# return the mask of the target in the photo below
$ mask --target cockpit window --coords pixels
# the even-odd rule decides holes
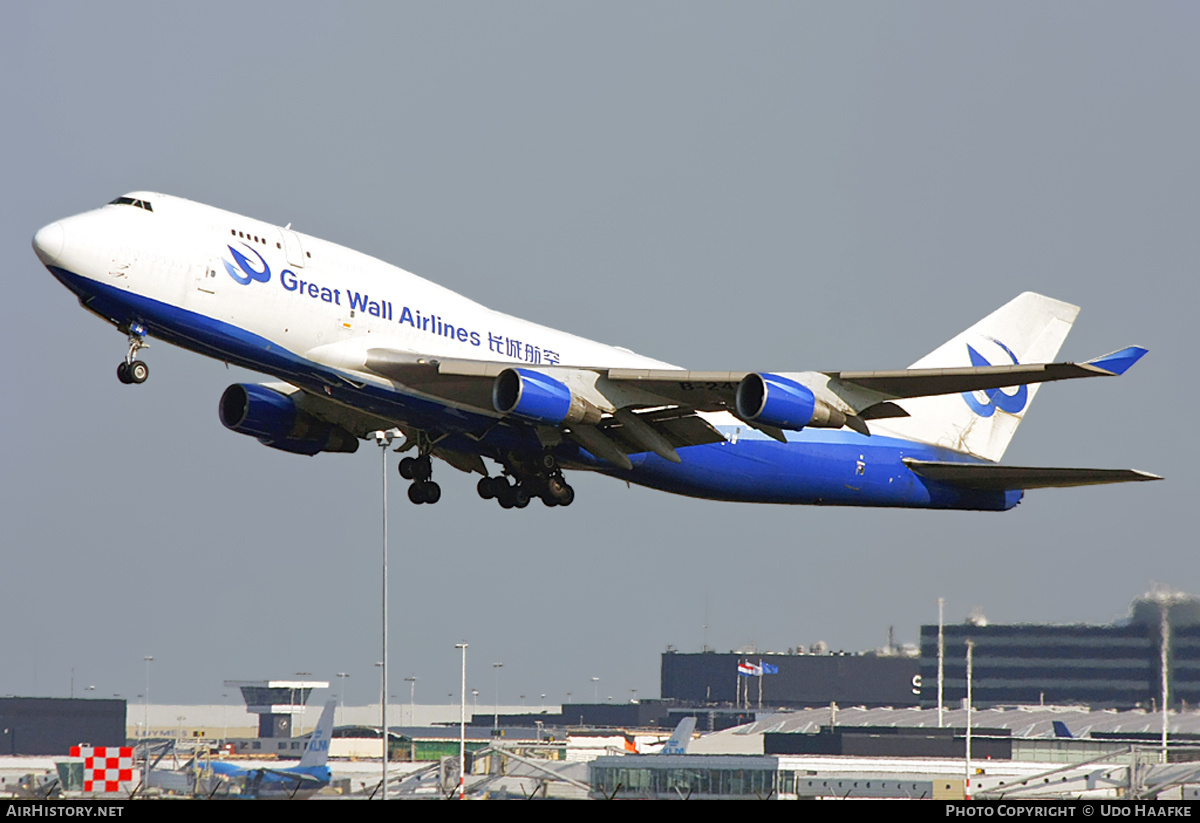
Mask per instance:
[[[149,211],[153,211],[152,207],[149,201],[140,200],[123,196],[117,198],[110,202],[110,205],[129,205]]]

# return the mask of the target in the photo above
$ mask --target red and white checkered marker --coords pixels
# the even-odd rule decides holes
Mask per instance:
[[[75,746],[70,749],[71,757],[80,757],[84,759],[84,792],[128,792],[135,786],[133,747],[85,747]]]

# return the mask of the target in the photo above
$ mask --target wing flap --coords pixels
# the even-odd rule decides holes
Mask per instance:
[[[1006,466],[978,463],[924,461],[907,458],[902,461],[915,473],[928,479],[961,487],[986,491],[1027,490],[1037,488],[1050,488],[1161,480],[1160,476],[1132,469],[1104,469]]]
[[[690,410],[672,406],[636,412],[637,419],[651,427],[674,448],[722,442],[726,439],[714,427]],[[626,432],[624,424],[617,417],[605,419],[600,427],[603,432],[622,446],[628,454],[651,450],[634,435]]]
[[[487,411],[492,411],[492,381],[507,365],[477,361],[458,361],[446,362],[382,348],[368,349],[365,366],[367,370],[429,396],[435,397]]]
[[[644,391],[677,405],[685,406],[698,411],[721,411],[733,409],[738,383],[751,372],[630,369],[608,369],[604,373],[608,380],[615,384]]]

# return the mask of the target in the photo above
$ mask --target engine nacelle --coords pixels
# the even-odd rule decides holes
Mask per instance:
[[[498,374],[493,386],[493,404],[496,411],[533,421],[553,425],[577,423],[596,424],[601,418],[601,411],[589,401],[576,395],[563,383],[542,373],[527,369],[509,368]]]
[[[809,388],[795,381],[771,373],[752,373],[743,378],[736,392],[735,403],[738,416],[747,421],[789,430],[798,430],[806,426],[830,428],[839,428],[846,424],[846,415],[816,397]]]
[[[313,455],[323,451],[351,453],[358,449],[358,439],[340,426],[324,422],[298,408],[291,397],[264,386],[253,384],[232,384],[224,391],[219,404],[219,415],[222,423],[232,431],[256,437],[263,445],[298,454]]]

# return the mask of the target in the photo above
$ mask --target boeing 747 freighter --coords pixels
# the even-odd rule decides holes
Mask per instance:
[[[591,470],[648,487],[700,498],[763,503],[1008,510],[1030,489],[1159,479],[1134,470],[1016,467],[998,463],[1042,382],[1122,374],[1146,353],[1136,346],[1080,363],[1053,362],[1076,317],[1078,307],[1033,293],[1023,293],[902,371],[692,371],[500,313],[429,281],[361,253],[282,227],[169,195],[135,191],[97,209],[52,223],[37,231],[32,244],[43,264],[87,309],[128,335],[128,349],[116,372],[122,383],[142,384],[150,372],[139,354],[148,336],[268,375],[278,382],[231,384],[219,400],[222,424],[274,448],[303,455],[352,451],[374,432],[398,427],[406,436],[400,468],[413,503],[437,503],[442,492],[432,477],[432,457],[479,476],[478,494],[507,508],[524,508],[535,496],[548,506],[568,506],[575,498],[564,471]]]

